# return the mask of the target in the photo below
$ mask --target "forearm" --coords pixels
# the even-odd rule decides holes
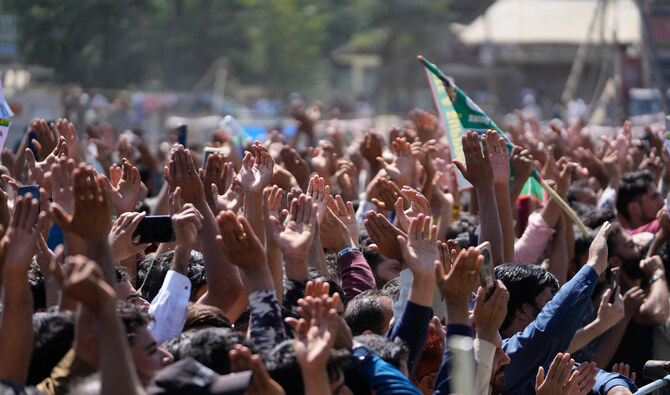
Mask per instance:
[[[609,365],[624,335],[631,318],[625,318],[611,328],[603,335],[598,344],[594,357],[592,361],[595,362],[597,367],[601,369],[606,369]]]
[[[25,273],[5,273],[5,292],[4,309],[0,326],[0,365],[0,379],[12,381],[25,384],[27,378],[33,344],[32,313],[32,297]]]
[[[315,235],[311,246],[308,253],[307,260],[308,266],[312,268],[321,274],[327,274],[328,272],[326,267],[325,258],[321,241],[319,226],[315,226]]]
[[[135,255],[133,255],[125,259],[120,262],[120,266],[124,267],[126,270],[130,280],[131,284],[135,284],[137,271],[137,259]]]
[[[567,352],[572,354],[578,351],[592,341],[597,337],[609,329],[605,322],[601,321],[601,320],[597,318],[587,325],[582,328],[578,329],[568,347]]]
[[[555,234],[551,244],[550,263],[548,269],[557,279],[560,285],[563,285],[567,280],[568,261],[567,252],[567,242],[566,242],[564,229],[559,228]]]
[[[514,261],[514,243],[515,239],[514,234],[514,226],[512,212],[512,208],[509,195],[509,186],[506,182],[505,184],[495,184],[495,190],[496,202],[498,210],[502,234],[504,261],[506,263],[510,263]]]
[[[667,320],[670,307],[667,282],[664,278],[654,281],[651,286],[646,300],[640,307],[638,314],[634,317],[635,321],[641,324],[652,325],[664,325]]]
[[[246,218],[262,244],[265,244],[265,235],[263,223],[263,206],[262,193],[256,193],[245,191],[244,213]]]
[[[668,236],[663,228],[661,227],[654,237],[647,252],[646,257],[650,257],[658,254],[658,253],[668,239]]]
[[[409,293],[408,300],[420,306],[428,307],[432,307],[433,297],[436,281],[434,275],[426,274],[417,276],[417,273],[413,273],[413,281]]]
[[[280,249],[273,243],[267,243],[266,249],[266,253],[268,264],[274,284],[274,288],[277,294],[280,306],[282,304],[283,294],[283,275],[282,258]]]
[[[562,215],[562,209],[558,203],[552,198],[550,198],[546,206],[542,210],[542,216],[545,221],[551,228],[555,228],[558,221],[560,215]]]
[[[308,265],[306,256],[292,256],[284,255],[285,269],[286,278],[299,282],[307,281],[309,277],[308,274]]]
[[[491,245],[492,261],[495,267],[505,263],[503,248],[503,238],[501,224],[495,196],[495,192],[493,186],[486,185],[478,188],[476,192],[479,209],[480,225],[480,231],[478,243],[480,244],[488,240]]]
[[[309,366],[301,366],[304,389],[304,395],[330,395],[331,392],[328,384],[330,380],[325,368],[323,369],[316,369]]]
[[[114,288],[116,285],[116,278],[114,270],[115,262],[114,264],[112,250],[106,236],[88,239],[84,243],[85,254],[89,259],[98,263],[102,270],[105,281]]]
[[[164,182],[157,196],[156,203],[152,211],[152,215],[169,215],[169,186],[168,182]]]

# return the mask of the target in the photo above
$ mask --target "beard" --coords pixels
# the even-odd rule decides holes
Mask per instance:
[[[492,389],[492,394],[501,394],[503,391],[505,383],[504,370],[505,366],[501,366],[503,367],[498,368],[490,382]]]
[[[633,280],[643,278],[643,273],[640,267],[640,258],[636,257],[637,258],[624,258],[620,257],[622,264],[622,269],[627,276]]]

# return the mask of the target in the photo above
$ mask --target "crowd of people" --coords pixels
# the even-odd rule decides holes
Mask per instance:
[[[670,221],[663,197],[670,189],[670,156],[665,148],[663,130],[648,129],[634,138],[629,121],[614,135],[595,140],[578,121],[555,121],[543,129],[533,117],[504,126],[513,149],[497,131],[462,136],[464,163],[452,159],[447,137],[434,113],[414,109],[402,127],[353,135],[333,121],[322,121],[320,107],[295,102],[291,111],[300,126],[290,141],[275,131],[264,141],[240,146],[223,130],[214,130],[207,145],[218,149],[213,153],[175,143],[178,137],[171,133],[169,153],[147,147],[139,130],[119,133],[103,121],[78,132],[68,120],[34,120],[17,150],[2,149],[0,208],[0,282],[3,294],[0,333],[0,393],[103,394],[446,394],[451,393],[628,394],[647,382],[641,368],[648,359],[670,360],[669,295],[665,272]],[[576,212],[591,232],[581,233],[556,200],[532,197],[525,187],[536,170]],[[170,216],[175,240],[143,244],[134,233],[147,215]],[[318,123],[327,125],[322,141],[315,131]],[[26,185],[38,185],[39,193],[23,193]],[[494,267],[495,280],[480,274]],[[459,172],[470,185],[459,185]]]

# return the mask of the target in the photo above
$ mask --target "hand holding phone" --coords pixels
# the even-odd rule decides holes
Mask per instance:
[[[176,238],[171,216],[165,215],[161,216],[147,216],[142,219],[138,225],[137,228],[133,234],[133,240],[139,235],[139,239],[138,243],[142,244],[145,243],[153,243],[174,242]]]
[[[611,269],[610,276],[610,288],[611,292],[610,296],[609,301],[610,304],[614,303],[616,294],[619,292],[619,274],[620,268],[616,267]]]

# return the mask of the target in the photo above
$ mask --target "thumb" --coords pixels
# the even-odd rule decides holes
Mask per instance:
[[[536,386],[537,386],[541,385],[544,381],[544,370],[542,366],[541,365],[538,369],[538,372],[536,376]]]
[[[36,163],[36,159],[34,155],[32,150],[30,148],[26,148],[26,151],[25,151],[28,164],[29,167],[32,168],[34,167]]]
[[[466,173],[467,170],[464,164],[461,162],[457,160],[452,160],[452,162],[465,177]]]
[[[211,192],[214,197],[220,196],[219,195],[218,190],[218,186],[217,188],[216,183],[212,183],[211,186]]]
[[[379,165],[380,165],[385,169],[387,169],[388,165],[385,160],[381,157],[377,157],[376,159]]]

